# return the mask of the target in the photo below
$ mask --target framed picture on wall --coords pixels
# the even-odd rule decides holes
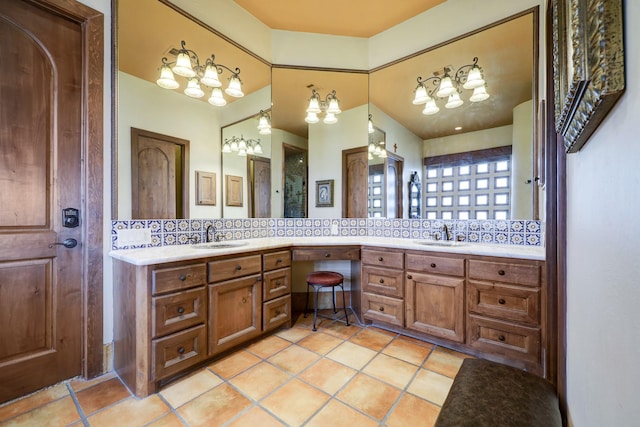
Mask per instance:
[[[316,207],[333,207],[334,203],[333,201],[334,197],[334,180],[322,180],[320,181],[316,181]]]
[[[226,187],[226,205],[230,206],[243,207],[243,179],[241,176],[225,175]]]

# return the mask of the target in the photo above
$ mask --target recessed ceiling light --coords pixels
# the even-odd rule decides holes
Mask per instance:
[[[461,126],[458,126],[453,129],[457,131],[462,130],[462,127]]]

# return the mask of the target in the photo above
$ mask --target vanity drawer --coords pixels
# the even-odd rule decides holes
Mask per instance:
[[[291,295],[287,295],[276,299],[263,303],[263,331],[268,331],[290,322],[291,318]]]
[[[497,262],[474,260],[469,260],[469,277],[473,279],[479,279],[517,284],[527,286],[534,286],[536,287],[540,285],[540,268],[538,264],[532,263],[519,263]]]
[[[380,267],[384,267],[400,269],[404,268],[404,252],[394,252],[377,250],[363,249],[362,252],[362,263]]]
[[[152,340],[151,346],[152,360],[152,371],[151,375],[152,379],[156,381],[173,375],[189,367],[198,363],[206,358],[206,329],[205,325],[201,325],[160,339]]]
[[[262,265],[261,255],[257,254],[248,256],[219,260],[211,261],[208,264],[208,280],[210,283],[215,282],[242,277],[248,275],[260,273]]]
[[[444,274],[458,276],[464,276],[465,272],[464,259],[460,258],[443,257],[408,253],[405,258],[406,268],[407,271],[414,271]]]
[[[375,293],[399,298],[403,298],[404,292],[404,274],[402,270],[397,271],[367,266],[363,268],[362,287],[364,292]]]
[[[497,317],[502,319],[518,321],[529,323],[534,325],[538,325],[540,321],[540,290],[536,288],[529,288],[485,282],[469,281],[467,292],[467,307],[470,312]]]
[[[263,300],[265,301],[291,293],[291,268],[282,268],[284,269],[275,270],[263,273]]]
[[[202,323],[206,321],[206,287],[200,287],[195,289],[153,298],[152,301],[152,333],[153,337],[161,336]]]
[[[360,260],[360,247],[337,247],[305,248],[299,248],[293,249],[293,253],[292,257],[294,261],[306,261],[329,260]]]
[[[177,267],[157,269],[152,271],[152,293],[155,295],[202,285],[206,284],[206,265],[203,263]]]
[[[526,360],[533,362],[539,362],[540,354],[540,329],[532,327],[518,325],[511,323],[474,315],[468,316],[467,335],[468,345],[476,349],[496,355],[500,355],[505,357]]]
[[[365,292],[362,292],[362,311],[364,319],[372,320],[376,320],[399,326],[404,328],[404,305],[403,300]]]
[[[270,253],[263,254],[263,270],[267,271],[291,266],[291,252],[287,250],[288,251],[282,251]]]

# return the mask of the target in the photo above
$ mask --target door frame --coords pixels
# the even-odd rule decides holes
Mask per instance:
[[[104,369],[103,358],[103,216],[104,200],[103,196],[104,136],[103,130],[104,120],[103,100],[104,94],[104,14],[74,0],[30,0],[32,3],[57,13],[78,24],[81,28],[83,41],[82,68],[82,103],[81,110],[83,127],[81,131],[81,148],[84,161],[81,166],[81,215],[83,264],[81,281],[82,285],[82,377],[92,378],[103,373]]]

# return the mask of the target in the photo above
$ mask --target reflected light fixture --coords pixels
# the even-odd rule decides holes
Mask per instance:
[[[325,115],[323,121],[326,124],[332,124],[337,122],[337,118],[336,115],[341,113],[341,110],[339,106],[339,102],[335,90],[329,93],[323,101],[316,90],[312,88],[312,94],[309,100],[308,108],[306,109],[307,115],[304,120],[310,124],[319,122],[318,114],[324,112]]]
[[[264,111],[265,110],[260,110],[258,120],[258,125],[257,127],[259,131],[259,134],[263,135],[267,135],[271,134],[271,120],[269,115],[268,112]]]
[[[261,144],[260,139],[244,139],[242,135],[239,138],[235,136],[225,140],[222,146],[222,153],[235,153],[241,156],[251,155],[256,154],[262,154],[263,152]]]
[[[368,117],[368,133],[371,134],[375,132],[375,130],[372,119],[372,114],[369,114]]]
[[[174,62],[169,62],[167,58],[163,56],[160,71],[160,78],[155,82],[164,89],[177,89],[180,85],[176,80],[174,74],[187,78],[187,86],[184,91],[185,95],[195,98],[200,98],[206,95],[201,85],[212,89],[208,102],[215,106],[224,106],[227,102],[221,89],[222,85],[219,77],[225,70],[230,73],[228,86],[224,91],[227,95],[238,98],[245,96],[241,89],[242,83],[239,77],[240,68],[233,70],[225,65],[214,63],[215,57],[213,53],[201,66],[198,56],[194,51],[187,49],[185,41],[181,41],[181,48],[178,52]]]
[[[473,90],[469,100],[474,103],[484,101],[490,97],[486,90],[486,84],[482,68],[477,65],[478,57],[473,57],[473,63],[462,66],[456,71],[450,66],[444,67],[444,73],[441,78],[437,73],[427,79],[417,78],[418,85],[414,92],[413,105],[424,105],[422,113],[425,115],[432,115],[438,113],[440,109],[435,101],[441,99],[446,99],[445,108],[452,109],[462,106],[464,102],[460,96],[463,89],[469,90]]]

